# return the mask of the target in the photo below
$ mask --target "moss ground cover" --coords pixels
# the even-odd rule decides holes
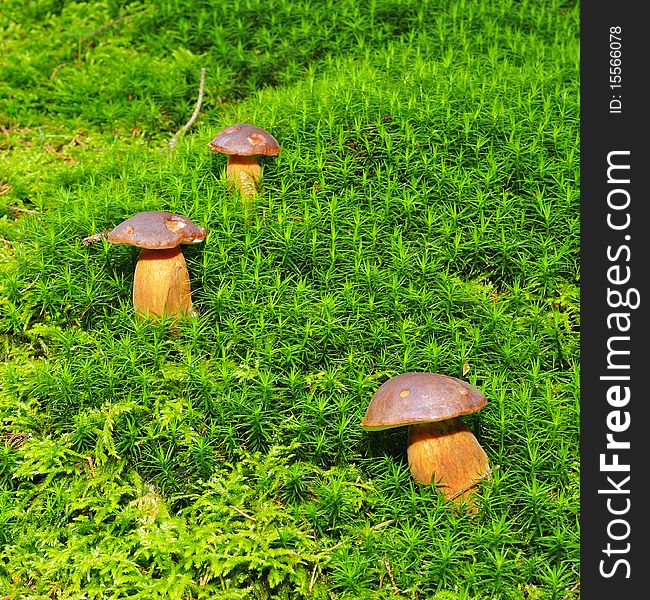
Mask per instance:
[[[4,0],[0,15],[0,593],[10,598],[564,598],[579,598],[579,160],[578,3],[553,1],[236,1],[80,2]],[[389,377],[405,371],[433,371],[466,379],[487,395],[487,407],[465,419],[495,466],[491,479],[480,484],[478,515],[449,510],[434,488],[413,483],[406,462],[406,431],[365,432],[358,427],[373,391]],[[82,241],[145,209],[183,213],[209,230],[205,243],[185,249],[197,315],[182,322],[136,320],[130,296],[137,249]],[[213,155],[206,144],[225,125],[250,122],[271,131],[283,148],[278,158],[264,159],[263,185],[251,219],[225,180],[225,157]],[[198,118],[171,150],[168,143],[195,110],[201,69],[205,68],[205,94]]]

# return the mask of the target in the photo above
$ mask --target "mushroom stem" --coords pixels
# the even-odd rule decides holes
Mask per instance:
[[[193,314],[189,273],[180,246],[167,249],[141,249],[135,271],[133,290],[133,303],[136,314],[140,316],[150,315],[167,316],[186,314]]]
[[[412,476],[415,480],[425,484],[435,483],[446,498],[459,501],[463,496],[467,500],[475,488],[475,484],[481,480],[489,469],[488,457],[475,437],[459,417],[441,421],[421,424],[409,425],[407,455]]]
[[[261,176],[261,166],[256,156],[245,156],[229,155],[227,163],[226,172],[227,178],[233,182],[244,199],[245,206],[251,209],[252,199],[257,193],[259,189],[259,183]]]

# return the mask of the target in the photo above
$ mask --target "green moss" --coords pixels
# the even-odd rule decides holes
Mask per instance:
[[[0,439],[0,592],[25,597],[102,597],[355,598],[411,597],[476,598],[570,597],[578,587],[579,210],[578,5],[564,2],[282,2],[175,2],[4,2],[0,17],[5,52],[0,59]],[[365,432],[358,426],[372,393],[388,377],[412,369],[462,376],[486,393],[488,406],[466,420],[490,456],[494,476],[481,485],[479,516],[450,511],[433,488],[413,484],[405,460],[406,431]],[[137,249],[84,240],[145,209],[181,212],[210,231],[204,243],[185,248],[197,315],[181,323],[136,321],[130,302]],[[206,144],[222,126],[252,121],[272,132],[283,148],[278,158],[263,158],[263,185],[250,220],[224,179],[225,157],[211,153]],[[205,93],[198,117],[172,152],[168,143],[195,110],[201,67],[206,69]],[[9,446],[6,433],[33,434],[18,447]]]

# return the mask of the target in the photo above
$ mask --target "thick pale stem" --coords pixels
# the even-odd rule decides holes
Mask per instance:
[[[143,316],[147,315],[166,316],[193,314],[189,273],[180,246],[174,248],[157,250],[142,249],[135,270],[133,292],[133,303],[136,314]]]
[[[253,200],[259,190],[259,184],[261,176],[261,166],[256,156],[241,156],[229,155],[228,158],[226,172],[227,178],[232,181],[241,194],[246,209],[252,209],[253,204]]]
[[[488,457],[472,433],[458,417],[438,422],[413,425],[409,427],[407,455],[412,476],[415,480],[425,484],[435,483],[446,498],[459,500],[464,497],[467,501],[475,488],[475,484],[485,476],[489,469]]]

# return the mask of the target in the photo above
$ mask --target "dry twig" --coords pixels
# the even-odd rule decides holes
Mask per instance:
[[[3,437],[5,438],[6,442],[11,449],[16,450],[22,446],[26,442],[33,437],[33,433],[17,433],[3,432]]]
[[[39,214],[39,211],[25,208],[14,205],[8,205],[7,208],[10,212],[17,213],[29,214],[33,215],[35,214]]]
[[[201,68],[200,77],[199,89],[197,103],[194,111],[188,122],[179,129],[170,141],[169,144],[170,149],[174,149],[180,137],[194,122],[198,116],[201,108],[203,98],[206,68]]]
[[[394,594],[396,595],[400,593],[400,590],[397,585],[394,578],[391,566],[388,560],[384,558],[384,563],[390,579],[392,585],[394,589]]]
[[[124,15],[110,22],[105,24],[83,36],[79,40],[79,45],[83,44],[84,42],[105,30],[133,17],[145,13],[148,9],[146,8],[139,11],[129,14]]]
[[[92,479],[93,478],[95,477],[95,467],[93,459],[91,456],[87,456],[86,458],[89,468]]]
[[[110,230],[104,230],[104,231],[94,234],[88,236],[82,239],[82,243],[87,246],[100,241],[107,236]]]

